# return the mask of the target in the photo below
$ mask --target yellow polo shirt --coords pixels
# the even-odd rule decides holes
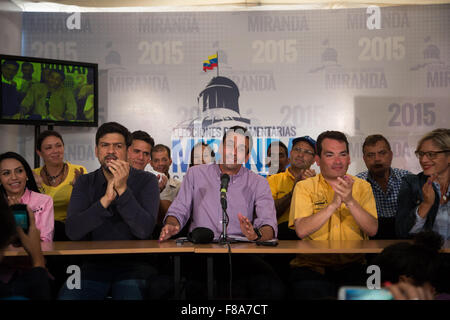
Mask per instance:
[[[294,223],[295,219],[307,217],[317,213],[328,206],[332,201],[335,193],[330,185],[320,173],[314,177],[298,182],[294,190],[291,205],[289,220],[289,227],[295,229]],[[318,230],[304,239],[311,240],[364,240],[369,238],[359,227],[346,205],[342,203],[340,208],[336,210],[326,223]],[[298,255],[295,259],[291,261],[291,265],[297,267],[312,267],[320,272],[324,267],[341,265],[353,262],[363,261],[364,255],[358,254],[315,254],[311,255]],[[360,206],[377,219],[376,205],[371,186],[367,181],[351,176],[354,181],[352,194],[354,199],[358,202]]]
[[[294,185],[295,181],[295,177],[290,173],[288,168],[283,172],[272,175],[267,178],[272,195],[273,199],[277,200],[282,198],[291,191]],[[279,217],[277,223],[279,224],[284,222],[289,221],[290,208],[287,208],[285,212]]]
[[[73,189],[72,182],[75,176],[75,169],[80,170],[81,168],[84,170],[84,174],[88,173],[84,166],[72,164],[68,162],[66,162],[68,166],[68,174],[64,181],[62,181],[59,185],[55,187],[47,185],[43,182],[42,184],[45,193],[53,198],[54,210],[54,217],[55,221],[65,222],[67,215],[67,211],[71,195]],[[40,175],[42,167],[38,167],[40,168],[33,169],[36,174]]]

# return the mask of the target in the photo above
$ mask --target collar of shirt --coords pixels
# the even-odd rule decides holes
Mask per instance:
[[[322,187],[329,189],[332,189],[332,187],[329,183],[323,176],[320,172],[318,176],[319,182],[320,185],[321,183]]]
[[[230,183],[235,183],[233,182],[243,176],[244,170],[242,165],[239,170],[236,174],[232,175],[228,175],[230,176]],[[214,164],[215,172],[216,172],[219,179],[220,180],[222,174],[223,174],[220,168],[219,164]]]
[[[14,81],[15,80],[7,80],[2,74],[2,81],[3,83],[12,85]]]
[[[27,188],[25,188],[25,191],[22,197],[21,198],[21,203],[28,203],[30,200],[31,194],[31,190],[30,190]]]
[[[296,179],[290,171],[289,168],[291,167],[288,167],[285,171],[286,175],[292,179],[294,182],[295,180]]]

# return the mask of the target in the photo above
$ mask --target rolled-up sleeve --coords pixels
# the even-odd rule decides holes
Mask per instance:
[[[168,216],[172,216],[176,218],[180,224],[180,230],[185,226],[190,217],[192,207],[194,191],[193,183],[194,178],[192,172],[192,170],[188,170],[181,184],[178,194],[170,206],[166,215],[164,219],[164,225]]]

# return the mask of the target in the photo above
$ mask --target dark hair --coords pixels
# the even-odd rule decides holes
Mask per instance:
[[[442,237],[437,233],[432,231],[426,231],[414,235],[414,243],[404,242],[398,243],[387,247],[373,260],[373,264],[380,266],[382,282],[389,281],[393,283],[397,283],[402,275],[412,278],[416,285],[422,285],[427,281],[434,285],[440,265],[439,249],[442,247],[443,241]]]
[[[12,237],[16,232],[15,227],[15,221],[11,210],[5,197],[0,197],[0,251],[4,248],[9,244]]]
[[[39,135],[36,142],[36,146],[37,150],[41,151],[43,141],[48,137],[53,136],[59,138],[63,144],[64,146],[64,142],[62,137],[61,134],[55,131],[51,130],[46,130],[39,134]]]
[[[34,71],[34,67],[32,63],[28,62],[23,62],[21,66],[21,68],[22,70],[24,66],[31,66]]]
[[[215,158],[215,154],[211,147],[206,143],[204,142],[199,142],[192,147],[190,155],[190,162],[189,167],[195,166],[194,165],[194,150],[199,146],[205,147],[209,149],[210,150],[210,154],[212,158]]]
[[[14,65],[18,71],[19,68],[19,64],[16,61],[12,60],[5,60],[2,64],[2,66],[9,64],[10,65]]]
[[[363,144],[362,149],[364,155],[364,148],[367,146],[374,146],[377,142],[382,141],[384,141],[385,142],[387,146],[389,151],[391,151],[391,147],[390,144],[387,139],[383,136],[379,134],[373,134],[375,135],[371,135],[367,136]]]
[[[65,74],[63,70],[51,69],[50,70],[49,77],[52,72],[59,74],[62,77],[62,81],[66,80],[65,79]]]
[[[134,131],[132,134],[132,140],[141,140],[147,143],[153,148],[155,145],[154,139],[146,132],[145,131],[137,130],[139,131]]]
[[[230,127],[228,130],[224,131],[222,142],[224,145],[227,135],[230,133],[235,133],[243,135],[249,140],[248,152],[247,154],[251,152],[252,146],[253,140],[252,142],[252,137],[250,133],[247,128],[240,126],[232,126],[234,127]]]
[[[153,153],[166,151],[168,153],[168,157],[171,158],[171,152],[170,148],[165,145],[162,144],[158,144],[153,147],[152,147],[151,151],[151,155],[153,155]]]
[[[0,155],[0,164],[3,160],[8,159],[15,159],[20,162],[23,166],[27,175],[28,180],[26,182],[26,187],[30,190],[38,193],[40,192],[37,186],[36,182],[34,178],[33,172],[30,166],[26,160],[20,155],[14,152],[7,152]],[[0,185],[0,191],[3,195],[5,198],[7,195],[3,185]]]
[[[116,122],[109,122],[102,124],[98,129],[95,138],[96,146],[98,146],[99,141],[102,137],[106,135],[106,134],[115,133],[121,134],[124,138],[127,149],[131,145],[132,141],[132,137],[131,134],[127,128],[120,124]]]
[[[281,141],[273,141],[273,143],[272,141],[268,147],[267,152],[268,154],[268,150],[272,148],[273,145],[277,145],[277,144],[283,149],[284,149],[286,156],[287,158],[288,156],[288,149],[286,145]]]
[[[326,131],[324,132],[323,132],[318,136],[316,144],[317,152],[316,154],[320,157],[321,157],[322,148],[322,144],[323,140],[328,138],[329,139],[345,142],[346,146],[346,151],[349,152],[349,144],[347,138],[344,133],[337,131]]]

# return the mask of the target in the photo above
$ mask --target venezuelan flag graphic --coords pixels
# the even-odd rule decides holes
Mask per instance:
[[[203,61],[203,71],[212,70],[215,68],[213,67],[218,67],[218,56],[217,54],[213,54],[215,55],[208,56],[208,60]]]

